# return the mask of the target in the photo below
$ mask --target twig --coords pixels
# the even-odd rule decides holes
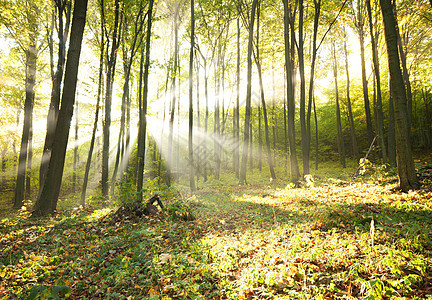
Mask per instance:
[[[352,177],[354,178],[359,175],[358,174],[359,170],[361,169],[367,158],[373,148],[373,146],[377,137],[375,136],[370,146],[368,151],[365,156],[362,160],[362,161],[359,165],[359,166],[356,171],[353,175]]]

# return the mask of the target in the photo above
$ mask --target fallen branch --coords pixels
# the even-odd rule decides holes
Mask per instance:
[[[359,175],[358,174],[360,170],[363,166],[366,161],[367,158],[371,151],[372,151],[374,143],[375,143],[376,137],[377,136],[375,136],[370,146],[368,151],[365,156],[362,160],[360,164],[359,165],[359,166],[356,171],[353,175],[352,177],[355,178],[355,177]]]

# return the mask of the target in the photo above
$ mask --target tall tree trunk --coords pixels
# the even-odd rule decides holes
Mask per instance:
[[[307,160],[310,160],[311,136],[311,118],[312,104],[315,106],[313,97],[314,91],[314,85],[315,67],[317,55],[317,36],[319,23],[319,19],[321,10],[321,0],[314,0],[314,12],[315,10],[314,19],[314,26],[312,46],[312,55],[310,77],[309,82],[308,99],[307,114],[306,118],[307,132],[306,131],[307,137],[307,143],[305,146],[307,147],[306,154],[308,156]],[[309,169],[309,162],[307,166]],[[316,115],[315,108],[314,110]],[[317,166],[317,159],[316,164]]]
[[[387,161],[387,154],[384,136],[383,112],[382,103],[381,89],[380,74],[378,56],[378,52],[376,42],[377,36],[375,36],[372,23],[372,13],[371,9],[370,0],[366,0],[366,4],[369,18],[369,24],[371,36],[371,41],[374,71],[376,82],[376,109],[377,117],[376,115],[377,123],[377,129],[379,138],[379,142],[381,150],[383,162],[386,163]]]
[[[79,162],[79,158],[78,149],[79,148],[78,141],[78,128],[79,120],[78,122],[79,110],[79,104],[78,99],[76,99],[75,114],[75,137],[74,154],[73,169],[72,188],[72,193],[75,193],[77,182],[77,171]],[[77,95],[78,97],[78,92]]]
[[[257,22],[257,36],[256,51],[255,62],[257,66],[260,86],[260,94],[262,108],[263,112],[264,122],[265,138],[266,142],[267,158],[269,166],[271,177],[272,179],[276,179],[271,153],[270,140],[269,128],[265,97],[264,92],[264,87],[262,77],[262,70],[260,61],[259,50],[259,31],[260,9],[260,5],[258,5]],[[259,134],[261,139],[261,129],[259,129]],[[261,152],[260,154],[260,164],[261,162]],[[260,121],[259,119],[259,123],[261,123]],[[261,140],[260,143],[261,145]]]
[[[284,126],[284,144],[285,164],[284,163],[285,170],[285,174],[287,174],[288,164],[288,145],[287,118],[287,99],[286,95],[287,91],[286,84],[287,80],[286,79],[286,72],[284,71],[284,87],[283,106]]]
[[[33,148],[33,116],[31,116],[30,127],[28,143],[28,151],[26,177],[26,195],[24,199],[29,200],[31,196],[31,170],[32,166]]]
[[[318,122],[316,109],[315,102],[315,98],[313,95],[313,105],[314,111],[315,129],[315,140],[316,138],[315,145],[316,145],[315,150],[315,169],[318,170],[318,165],[319,151],[319,143]]]
[[[205,114],[204,129],[205,135],[206,137],[208,133],[208,129],[209,109],[209,101],[208,88],[208,84],[207,65],[205,57],[204,60],[204,70],[205,90]],[[203,170],[203,174],[204,180],[206,183],[207,179],[207,151],[207,147],[206,143],[204,143],[203,154],[204,159]]]
[[[119,45],[120,37],[119,22],[120,24],[120,7],[119,0],[115,0],[114,23],[112,38],[112,43],[110,53],[107,59],[107,68],[105,100],[105,112],[103,130],[103,138],[102,161],[102,196],[106,201],[108,197],[109,187],[109,168],[110,140],[111,114],[113,88],[115,71],[117,50]],[[102,12],[102,22],[105,22],[104,9],[104,2],[101,0]]]
[[[189,73],[189,134],[188,138],[189,170],[190,188],[192,192],[196,190],[195,183],[194,167],[193,146],[193,66],[194,52],[195,42],[194,38],[195,32],[195,23],[194,0],[191,0],[191,43],[190,50]]]
[[[70,126],[74,106],[81,46],[86,18],[87,0],[76,0],[74,8],[69,49],[67,58],[61,106],[57,123],[51,158],[49,163],[47,175],[42,191],[34,207],[33,216],[41,216],[53,213],[56,209],[62,178]]]
[[[406,60],[407,54],[407,48],[406,46],[408,42],[407,40],[409,35],[407,34],[406,40],[404,37],[404,42],[403,44],[402,38],[400,34],[400,31],[396,27],[397,31],[398,41],[398,46],[400,58],[402,69],[402,74],[404,79],[406,90],[407,110],[408,122],[409,134],[410,132],[413,118],[412,113],[413,98],[412,93],[411,84],[410,82],[408,69]],[[405,48],[404,50],[404,46],[405,44]]]
[[[258,107],[258,167],[259,171],[262,171],[262,142],[261,117],[261,105],[259,102]]]
[[[249,132],[251,113],[251,102],[252,80],[252,59],[253,41],[254,29],[255,13],[258,2],[258,0],[253,0],[252,4],[249,27],[248,47],[247,60],[247,85],[246,104],[246,108],[244,128],[243,150],[242,157],[240,173],[240,178],[239,180],[241,184],[246,184],[246,168],[248,156],[249,136]]]
[[[394,168],[397,166],[396,157],[396,150],[395,129],[395,123],[394,106],[392,94],[391,82],[390,75],[389,77],[389,110],[388,131],[388,147],[389,163],[392,168]]]
[[[306,86],[305,77],[304,52],[303,19],[304,9],[303,4],[303,0],[299,0],[299,12],[298,51],[298,56],[300,79],[300,114],[301,136],[302,153],[303,171],[303,175],[309,174],[309,152],[308,154],[309,146],[308,148],[309,141],[307,132],[306,119],[306,97],[305,90]]]
[[[348,57],[346,41],[347,38],[345,28],[344,30],[345,36],[344,43],[345,63],[345,67],[347,83],[346,92],[347,100],[348,116],[349,120],[351,137],[352,147],[352,151],[354,158],[355,156],[356,161],[359,161],[360,157],[358,149],[356,134],[355,129],[354,121],[351,104],[350,91],[350,82],[348,62]]]
[[[400,188],[404,191],[420,188],[419,182],[416,173],[412,156],[408,123],[407,106],[406,93],[403,76],[400,67],[400,62],[397,41],[397,30],[398,26],[391,0],[380,0],[383,19],[385,36],[387,47],[388,59],[391,82],[391,87],[394,104],[396,134],[397,164]]]
[[[340,161],[344,169],[346,167],[345,156],[345,149],[344,144],[341,117],[339,100],[338,87],[338,80],[337,63],[335,41],[333,41],[333,62],[335,86],[336,106],[337,129],[337,142]]]
[[[122,44],[123,46],[122,53],[123,51],[124,75],[124,80],[121,110],[120,132],[119,132],[117,152],[112,179],[111,193],[114,194],[117,173],[119,168],[122,173],[123,167],[124,154],[127,149],[128,137],[126,132],[128,127],[126,123],[127,114],[129,98],[129,86],[132,64],[136,53],[143,39],[139,38],[144,24],[143,9],[141,5],[133,23],[134,27],[132,44],[128,50],[126,50],[126,46],[125,34],[122,35],[124,39]],[[126,22],[127,18],[125,16],[124,27],[124,32],[126,32],[129,24]],[[126,56],[129,52],[129,58]]]
[[[365,55],[365,50],[364,43],[365,45],[364,36],[365,35],[364,28],[364,15],[360,7],[361,3],[360,5],[361,0],[358,0],[358,4],[357,27],[359,36],[361,60],[362,86],[364,102],[366,120],[366,124],[368,139],[368,143],[371,144],[374,138],[374,136],[370,106],[369,96],[368,91],[368,86],[366,70]]]
[[[52,84],[51,97],[47,119],[47,128],[40,169],[39,174],[39,191],[41,191],[46,175],[49,161],[51,154],[52,147],[57,117],[59,109],[61,92],[61,84],[62,82],[66,57],[65,49],[70,27],[71,9],[71,1],[67,0],[56,0],[55,2],[58,14],[58,57],[56,69],[54,71],[53,46],[53,42],[51,38],[49,42],[51,61]],[[63,17],[66,16],[66,24],[64,24]]]
[[[143,81],[144,87],[142,99],[142,108],[140,109],[139,124],[139,131],[138,135],[141,139],[140,143],[140,147],[138,149],[138,164],[137,187],[137,191],[139,194],[139,199],[138,200],[141,204],[142,198],[143,179],[144,171],[145,154],[146,132],[146,127],[147,123],[146,116],[147,112],[148,94],[148,82],[150,63],[151,39],[151,32],[153,17],[153,12],[154,0],[150,0],[148,12],[146,41],[145,48],[145,53],[144,76]],[[140,77],[142,73],[143,53],[141,51],[141,56]],[[140,78],[140,85],[141,83],[141,76]],[[141,98],[141,95],[138,96]]]
[[[284,31],[285,53],[285,62],[287,81],[287,103],[288,125],[287,123],[288,129],[289,153],[290,159],[290,178],[291,182],[297,184],[300,178],[300,174],[296,154],[295,125],[295,109],[294,86],[294,72],[293,59],[291,50],[293,45],[290,42],[290,35],[289,33],[292,25],[290,21],[290,14],[291,14],[288,0],[282,0],[284,5]],[[292,35],[291,39],[293,39]]]
[[[92,157],[94,149],[95,142],[97,129],[97,125],[99,121],[100,103],[103,86],[103,74],[104,52],[104,48],[105,44],[104,39],[104,28],[105,27],[101,26],[101,31],[100,58],[99,69],[98,84],[97,99],[95,117],[93,127],[91,140],[86,163],[85,171],[83,181],[83,185],[81,193],[81,205],[85,208],[85,203],[86,193],[89,175]]]
[[[23,204],[25,188],[25,181],[27,161],[29,152],[30,142],[29,138],[30,136],[35,93],[37,58],[36,37],[36,24],[33,24],[34,26],[29,34],[29,38],[30,42],[29,47],[26,52],[26,79],[25,83],[26,93],[24,107],[24,120],[18,164],[18,170],[15,191],[14,208],[19,209]]]
[[[176,101],[176,80],[178,73],[178,50],[179,52],[178,45],[178,24],[179,4],[177,3],[175,8],[174,25],[174,61],[172,82],[171,91],[171,97],[169,126],[168,149],[167,175],[167,185],[171,187],[172,173],[172,169],[174,164],[173,153],[173,145],[172,147],[173,141],[174,120]]]
[[[234,152],[233,165],[236,178],[239,178],[239,153],[240,141],[239,137],[240,127],[240,120],[239,116],[240,104],[240,56],[241,52],[240,47],[240,20],[238,17],[237,22],[237,53],[236,76],[236,100],[234,114],[233,118],[234,122],[233,126],[234,134],[235,147]]]

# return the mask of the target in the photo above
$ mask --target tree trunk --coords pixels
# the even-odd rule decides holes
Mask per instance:
[[[236,100],[234,116],[233,117],[234,123],[233,125],[235,146],[234,153],[233,165],[236,178],[239,178],[239,153],[240,141],[239,137],[240,127],[240,119],[239,117],[240,103],[240,53],[241,55],[240,48],[240,21],[238,17],[237,22],[237,54],[236,77]]]
[[[292,183],[297,184],[300,178],[300,174],[296,154],[295,125],[295,114],[294,81],[294,72],[293,59],[291,50],[293,45],[290,43],[290,35],[289,34],[292,24],[290,20],[291,9],[290,11],[288,0],[283,0],[284,8],[284,31],[285,53],[285,63],[287,79],[287,108],[288,120],[287,118],[289,148],[290,164],[290,179]],[[293,39],[292,35],[291,39]]]
[[[33,116],[31,116],[30,127],[28,143],[28,151],[26,177],[26,194],[25,198],[26,200],[30,200],[31,194],[31,170],[32,166],[33,148]]]
[[[371,112],[370,109],[370,104],[368,90],[368,86],[366,70],[365,61],[364,34],[365,36],[364,27],[364,20],[363,7],[361,3],[363,1],[358,0],[357,7],[358,5],[358,10],[356,28],[357,26],[358,31],[360,46],[361,63],[362,81],[362,86],[364,101],[365,112],[366,120],[366,124],[368,139],[368,143],[371,144],[374,137]]]
[[[144,170],[145,154],[146,132],[146,126],[147,122],[146,117],[147,112],[148,92],[148,82],[150,62],[151,40],[151,32],[153,17],[153,12],[154,0],[150,0],[148,12],[147,27],[146,44],[145,52],[144,77],[143,81],[144,85],[143,98],[142,107],[140,112],[139,125],[139,136],[141,140],[140,143],[140,147],[138,150],[138,166],[137,187],[137,191],[139,194],[139,200],[141,204],[142,199],[142,195],[141,191],[143,187],[143,178]],[[140,74],[142,74],[143,53],[141,53],[141,63]]]
[[[243,150],[242,157],[239,182],[242,184],[246,184],[246,168],[248,156],[249,136],[249,132],[251,113],[251,102],[252,80],[252,58],[253,42],[255,14],[256,9],[258,0],[253,0],[252,4],[251,13],[251,17],[249,25],[248,49],[247,58],[247,83],[246,106],[244,129]]]
[[[314,85],[315,67],[317,55],[317,36],[319,23],[319,19],[321,10],[321,0],[314,0],[314,12],[315,10],[314,19],[314,26],[312,46],[312,56],[310,76],[309,84],[308,97],[308,101],[306,121],[307,128],[306,132],[307,136],[306,153],[308,162],[310,159],[311,137],[311,120],[310,122],[311,116],[312,106],[314,99],[313,100],[314,89]],[[309,169],[309,162],[306,167]],[[305,171],[305,175],[307,174]]]
[[[52,147],[57,118],[59,109],[61,92],[61,85],[63,77],[66,54],[65,52],[67,39],[69,34],[71,13],[71,1],[67,0],[62,0],[58,1],[55,1],[58,13],[58,59],[56,68],[54,72],[53,59],[53,52],[51,49],[50,53],[52,64],[51,69],[52,87],[50,104],[47,119],[47,128],[40,169],[39,174],[39,192],[42,189],[46,175],[49,161],[51,154]],[[49,48],[53,49],[53,43],[51,38]],[[64,15],[66,18],[66,24],[64,24],[63,17]]]
[[[51,158],[49,163],[47,175],[42,191],[35,205],[34,209],[33,216],[42,216],[53,213],[56,209],[62,178],[70,126],[74,106],[81,46],[86,18],[87,0],[76,0],[74,8],[69,49],[68,54],[65,72],[61,107],[57,123]]]
[[[391,83],[390,75],[389,77],[389,110],[388,131],[388,147],[389,163],[392,168],[394,168],[397,166],[396,157],[396,151],[395,130],[395,123],[394,106],[392,94]]]
[[[191,0],[191,41],[190,50],[189,73],[189,135],[188,139],[189,169],[190,188],[192,192],[196,190],[195,183],[194,167],[193,146],[193,65],[195,41],[194,39],[195,31],[195,23],[194,0]]]
[[[406,90],[407,109],[408,123],[409,133],[410,133],[412,125],[413,116],[412,115],[412,111],[413,99],[411,86],[407,64],[406,60],[407,54],[407,46],[404,51],[403,42],[399,31],[397,27],[397,31],[398,41],[398,46],[400,58],[402,69],[402,74],[404,79]],[[406,46],[407,42],[405,38],[404,37],[405,44],[404,42],[405,46]],[[407,32],[407,36],[409,36],[408,34]]]
[[[115,0],[115,8],[114,15],[115,15],[113,32],[112,37],[112,43],[109,57],[107,58],[107,62],[105,104],[105,113],[103,131],[102,167],[102,196],[106,201],[108,197],[109,187],[109,168],[110,136],[111,116],[112,96],[116,62],[116,58],[120,37],[119,27],[120,19],[120,15],[119,0]],[[104,9],[104,2],[101,0],[102,12],[102,22],[105,22]]]
[[[400,67],[400,62],[397,41],[397,22],[391,0],[380,0],[381,7],[384,25],[385,36],[387,47],[388,58],[392,95],[394,104],[396,135],[397,164],[400,188],[404,191],[420,188],[419,182],[416,173],[412,156],[408,123],[407,106],[406,93],[403,76]]]
[[[260,89],[261,96],[260,94],[262,108],[263,112],[264,122],[265,138],[266,142],[267,158],[269,166],[271,177],[272,179],[276,179],[271,152],[270,141],[268,118],[265,99],[264,91],[264,87],[262,77],[262,70],[260,61],[259,50],[259,31],[260,9],[260,5],[258,5],[257,22],[257,36],[256,51],[255,62],[257,66],[259,79]],[[261,128],[259,128],[260,148],[260,154],[259,161],[261,165]],[[261,124],[261,120],[259,120],[260,126]],[[259,116],[260,119],[260,113]]]
[[[300,78],[300,114],[301,136],[302,153],[303,171],[303,175],[309,174],[309,152],[308,154],[309,146],[308,148],[309,141],[307,132],[306,119],[306,96],[305,91],[306,87],[305,76],[304,55],[304,51],[303,20],[304,9],[303,4],[303,0],[299,0],[299,11],[298,52],[298,58]]]
[[[87,158],[86,166],[83,181],[83,185],[81,193],[81,206],[85,207],[86,192],[88,181],[91,163],[94,147],[96,136],[97,129],[97,125],[99,120],[100,102],[103,86],[103,71],[104,49],[105,44],[104,39],[104,29],[101,25],[101,42],[99,71],[98,82],[97,100],[95,116],[92,134],[90,145]]]
[[[347,37],[346,34],[346,30],[345,33],[344,45],[345,59],[345,66],[347,82],[346,92],[348,113],[350,128],[352,147],[352,151],[353,155],[357,162],[360,158],[358,148],[356,135],[354,121],[351,104],[350,93],[350,80],[349,73],[348,56],[346,42]]]
[[[335,41],[333,41],[333,62],[335,86],[336,106],[337,129],[337,142],[340,161],[344,169],[346,167],[345,156],[345,149],[344,144],[341,117],[339,100],[338,89],[338,80],[337,63]]]
[[[170,114],[169,125],[168,148],[167,174],[167,185],[171,186],[173,164],[174,164],[172,144],[173,144],[174,117],[175,113],[176,97],[175,92],[176,94],[176,79],[178,72],[178,50],[179,52],[178,45],[178,19],[179,9],[178,4],[174,4],[176,5],[175,11],[174,24],[174,64],[172,73],[173,75],[172,79],[171,94]]]
[[[27,161],[30,143],[29,139],[30,135],[35,94],[35,93],[37,58],[36,39],[36,29],[34,28],[29,34],[30,43],[29,48],[26,52],[26,80],[25,84],[26,92],[24,107],[24,116],[23,129],[18,164],[18,168],[15,192],[14,208],[19,209],[23,204],[25,188],[25,181]]]
[[[376,42],[377,36],[375,36],[372,23],[372,14],[371,9],[370,0],[366,0],[366,4],[368,12],[369,18],[369,24],[371,36],[371,41],[374,71],[376,82],[376,109],[377,117],[376,115],[377,125],[377,129],[379,138],[379,142],[381,150],[383,162],[386,163],[387,161],[387,154],[384,136],[383,112],[382,103],[380,76],[379,64],[378,57],[378,52]]]
[[[77,171],[79,162],[79,158],[78,149],[79,148],[78,141],[78,126],[79,106],[78,99],[76,99],[75,114],[75,137],[74,154],[73,169],[72,188],[72,193],[75,193],[77,182]],[[78,97],[78,92],[77,95]]]

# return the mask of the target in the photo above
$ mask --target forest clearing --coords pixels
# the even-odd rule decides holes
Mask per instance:
[[[395,192],[396,180],[394,174],[377,173],[352,180],[352,172],[335,172],[331,165],[324,167],[325,173],[334,177],[316,177],[298,189],[281,180],[263,183],[264,178],[254,177],[250,185],[230,185],[233,176],[203,184],[194,196],[190,197],[169,191],[159,191],[166,207],[165,214],[121,219],[111,218],[115,207],[98,209],[95,203],[87,209],[67,209],[52,217],[40,220],[30,219],[28,211],[21,210],[19,215],[1,220],[0,294],[5,299],[207,299],[427,299],[432,298],[432,219],[431,166],[422,162],[424,189],[407,193]],[[194,218],[181,218],[190,213]]]

